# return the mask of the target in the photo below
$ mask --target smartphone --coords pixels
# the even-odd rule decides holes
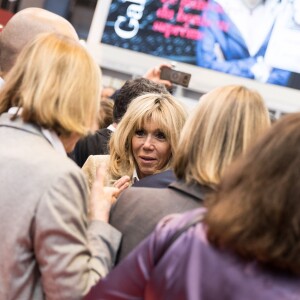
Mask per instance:
[[[161,71],[160,78],[164,80],[168,80],[173,83],[176,84],[186,87],[188,87],[190,81],[191,75],[191,74],[175,70],[168,67],[163,66],[162,68],[161,66]]]

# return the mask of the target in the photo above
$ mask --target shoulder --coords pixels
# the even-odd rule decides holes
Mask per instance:
[[[70,159],[58,153],[49,152],[46,160],[42,160],[33,166],[35,170],[31,173],[30,178],[31,183],[34,187],[34,193],[39,204],[39,211],[43,206],[47,211],[47,206],[52,207],[61,208],[63,204],[66,209],[71,205],[76,205],[79,209],[86,208],[87,186],[84,175],[80,168]]]
[[[162,202],[170,201],[169,191],[168,189],[150,188],[142,188],[130,187],[124,191],[118,199],[111,211],[110,217],[110,221],[112,225],[119,229],[125,230],[127,228],[134,229],[136,224],[142,224],[142,227],[145,228],[150,226],[153,229],[155,225],[166,213],[167,208],[165,204],[162,204]],[[171,203],[167,206],[171,207]]]
[[[80,147],[88,147],[91,152],[91,154],[102,154],[98,152],[102,150],[101,149],[97,149],[97,147],[106,147],[109,140],[111,134],[111,130],[110,130],[106,128],[98,130],[94,133],[88,135],[79,140],[76,146],[80,149]]]
[[[204,217],[206,212],[206,208],[196,208],[198,209],[191,210],[183,213],[171,214],[166,216],[158,223],[156,227],[156,231],[162,232],[166,232],[165,233],[166,236],[174,234],[178,229],[182,229],[183,228],[188,224],[195,225],[195,226],[200,225],[201,229],[201,230],[204,234],[204,230],[202,225],[202,221]],[[203,239],[206,240],[206,237]]]
[[[143,218],[147,214],[146,219],[158,220],[168,214],[173,213],[179,213],[196,208],[202,205],[202,201],[201,201],[193,195],[182,190],[171,188],[162,188],[140,187],[130,187],[123,192],[119,198],[111,213],[116,218],[121,217],[126,212],[127,216],[134,216],[134,218]]]
[[[88,187],[84,174],[80,168],[70,159],[62,156],[58,154],[57,156],[48,157],[48,161],[43,174],[39,170],[40,183],[35,189],[40,190],[39,207],[45,207],[55,207],[55,209],[71,211],[76,215],[82,210],[86,211],[87,207]],[[70,208],[75,206],[78,210],[78,212]]]
[[[106,128],[102,128],[102,129],[97,130],[95,134],[96,135],[100,137],[101,136],[105,138],[109,138],[111,136],[112,132],[110,129]]]
[[[97,131],[93,134],[84,137],[78,141],[75,147],[74,152],[74,159],[79,166],[82,167],[89,155],[104,154],[108,154],[109,152],[108,147],[108,143],[110,138],[111,132],[109,129],[105,128]]]
[[[134,183],[133,186],[138,187],[148,187],[161,188],[165,188],[172,182],[176,180],[176,177],[173,171],[171,170],[167,170],[163,172],[162,172],[152,175],[146,177]]]
[[[85,138],[86,143],[91,144],[101,144],[104,142],[108,141],[112,133],[113,132],[109,129],[107,128],[103,128],[98,130],[94,133],[89,135]]]
[[[96,177],[97,168],[103,165],[106,167],[108,166],[110,155],[90,155],[82,167],[82,170],[84,174],[88,184],[89,188],[91,189],[93,183]],[[107,171],[105,181],[105,185],[109,185],[110,175]]]
[[[23,153],[22,162],[27,168],[30,163],[30,170],[34,170],[30,176],[34,176],[39,177],[41,181],[45,181],[54,180],[59,177],[70,176],[81,178],[83,178],[83,174],[81,170],[74,161],[65,155],[58,152],[43,138],[41,139],[36,139],[36,143],[31,146],[31,150],[30,154],[24,155],[24,152],[21,150],[17,150],[20,157]]]
[[[102,163],[107,164],[109,160],[110,155],[90,155],[84,164],[82,168],[83,170],[91,168],[95,168],[95,169],[101,165]]]
[[[55,152],[55,155],[49,156],[47,158],[47,170],[48,176],[52,176],[56,178],[61,184],[66,183],[66,181],[71,180],[75,182],[81,187],[86,185],[85,182],[84,175],[82,171],[76,164],[76,163],[69,158],[64,157],[58,153],[57,152],[57,156]]]
[[[164,189],[158,188],[138,188],[130,187],[122,193],[114,207],[112,208],[110,216],[110,223],[122,232],[126,232],[131,234],[134,232],[139,231],[139,235],[143,232],[148,233],[155,228],[156,224],[165,216],[174,213],[181,213],[199,206],[200,204],[188,198],[185,198],[180,195],[174,190],[168,188]]]
[[[169,199],[169,195],[173,193],[170,189],[164,188],[139,187],[133,187],[133,186],[126,189],[120,196],[114,208],[114,210],[122,209],[123,205],[126,210],[130,206],[137,208],[140,207],[145,207],[147,204],[152,206],[155,203],[161,200],[165,201],[163,200]]]

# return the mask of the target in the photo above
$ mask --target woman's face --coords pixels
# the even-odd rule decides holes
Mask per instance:
[[[132,150],[134,158],[136,162],[137,168],[137,173],[140,179],[149,175],[151,175],[164,168],[168,162],[171,156],[171,147],[170,143],[166,139],[166,137],[162,130],[155,125],[156,124],[151,121],[145,123],[141,129],[137,129],[132,139]]]

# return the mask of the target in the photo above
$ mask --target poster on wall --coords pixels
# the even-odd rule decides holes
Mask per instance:
[[[111,0],[101,39],[101,43],[130,50],[197,66],[240,77],[252,79],[262,82],[300,89],[299,70],[291,67],[299,61],[296,53],[300,53],[291,49],[286,45],[285,52],[277,53],[274,44],[281,36],[283,42],[287,39],[277,28],[287,9],[291,10],[291,6],[295,7],[300,0],[285,0],[281,1],[275,0],[180,0]],[[293,33],[300,41],[300,29]],[[296,23],[295,14],[289,17]],[[285,62],[285,57],[289,57],[289,63]],[[294,14],[297,10],[293,9]]]

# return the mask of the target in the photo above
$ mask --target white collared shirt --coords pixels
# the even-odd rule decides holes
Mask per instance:
[[[3,87],[5,82],[3,78],[1,76],[0,79],[0,88],[2,88]]]
[[[113,132],[117,131],[116,130],[116,127],[114,126],[112,125],[114,124],[111,124],[106,128]]]
[[[269,0],[265,3],[259,5],[251,11],[241,0],[217,0],[215,1],[221,5],[225,12],[236,26],[240,32],[248,48],[250,55],[253,56],[258,52],[266,39],[274,23],[276,18],[280,12],[282,5],[276,0]]]
[[[134,168],[132,179],[132,182],[135,183],[137,181],[139,181],[139,179],[136,168]]]

